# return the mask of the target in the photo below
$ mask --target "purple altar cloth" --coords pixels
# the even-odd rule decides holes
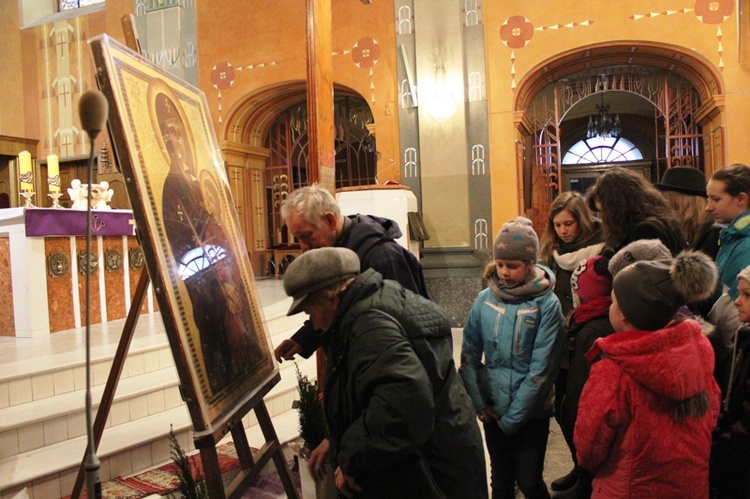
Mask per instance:
[[[25,222],[26,236],[86,236],[87,210],[63,209],[27,208],[25,212]],[[128,210],[92,210],[92,236],[133,236],[135,226],[132,211]]]

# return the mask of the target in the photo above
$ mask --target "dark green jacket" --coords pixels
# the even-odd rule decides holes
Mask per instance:
[[[343,295],[333,325],[321,338],[328,358],[324,397],[330,431],[331,455],[334,470],[338,465],[365,490],[363,497],[487,497],[487,490],[483,445],[472,404],[457,373],[453,359],[450,325],[442,310],[434,303],[405,289],[395,281],[385,280],[375,270],[368,270],[359,276]]]

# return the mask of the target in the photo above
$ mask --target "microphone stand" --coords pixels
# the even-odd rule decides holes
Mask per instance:
[[[100,461],[96,453],[93,427],[91,385],[91,353],[90,322],[91,290],[90,285],[91,275],[90,256],[91,252],[92,222],[91,206],[92,202],[92,184],[95,153],[94,145],[99,130],[87,130],[92,145],[88,163],[87,215],[86,248],[87,269],[85,279],[85,299],[86,303],[85,312],[86,371],[86,418],[88,449],[85,459],[84,466],[86,474],[87,494],[88,499],[102,499],[102,490],[100,468]]]

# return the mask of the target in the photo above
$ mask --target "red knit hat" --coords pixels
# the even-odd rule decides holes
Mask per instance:
[[[612,288],[612,278],[607,268],[608,260],[599,255],[596,255],[581,262],[571,276],[571,290],[580,298],[581,302],[585,302],[595,298],[610,295]]]

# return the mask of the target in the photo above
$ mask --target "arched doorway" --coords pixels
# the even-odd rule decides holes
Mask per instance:
[[[254,270],[264,273],[266,269],[265,258],[269,248],[291,242],[282,228],[280,205],[291,190],[307,185],[308,173],[306,83],[302,81],[288,81],[259,89],[239,100],[229,111],[220,135],[222,151],[246,240]],[[376,151],[373,116],[366,99],[350,88],[334,83],[334,124],[336,131],[336,187],[374,184],[376,172]]]
[[[519,175],[523,180],[522,212],[533,219],[537,228],[543,228],[550,203],[558,193],[571,186],[565,181],[563,157],[574,145],[587,138],[588,120],[597,110],[596,106],[611,106],[610,113],[618,115],[622,134],[641,152],[643,172],[655,181],[667,167],[682,165],[699,167],[709,174],[724,164],[723,82],[717,69],[707,61],[678,47],[662,44],[606,44],[590,46],[554,57],[534,69],[521,82],[516,96],[517,126],[524,138],[526,149],[535,153],[519,158]],[[605,162],[596,164],[599,169],[607,166]]]

